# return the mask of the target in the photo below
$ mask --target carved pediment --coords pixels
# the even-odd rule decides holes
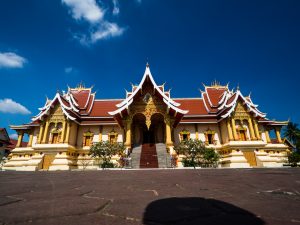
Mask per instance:
[[[238,101],[235,109],[234,114],[233,114],[235,119],[243,120],[246,119],[251,118],[251,114],[248,111],[246,107],[242,102],[243,101]]]
[[[154,95],[152,95],[148,92],[145,93],[137,98],[136,98],[132,105],[130,107],[130,116],[132,119],[135,114],[139,113],[143,114],[146,118],[146,124],[148,128],[150,127],[151,123],[151,118],[153,114],[158,113],[159,113],[165,116],[167,107],[166,106],[163,102]]]
[[[65,117],[61,107],[60,105],[56,105],[50,112],[49,119],[50,122],[56,123],[65,121]]]

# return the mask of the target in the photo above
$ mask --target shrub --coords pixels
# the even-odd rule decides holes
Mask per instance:
[[[219,155],[214,149],[208,148],[205,145],[202,141],[194,139],[188,139],[190,140],[185,140],[181,141],[179,145],[175,146],[175,150],[178,154],[182,154],[186,157],[182,162],[185,168],[186,167],[191,167],[191,166],[195,168],[197,166],[205,167],[209,167],[216,166],[219,160]]]
[[[125,149],[123,143],[111,143],[107,141],[103,141],[95,143],[91,146],[90,151],[91,157],[100,159],[102,161],[101,166],[101,168],[112,168],[115,166],[114,165],[111,161],[112,156],[117,155],[122,155]]]
[[[296,167],[298,162],[300,162],[300,153],[298,152],[292,152],[292,153],[288,155],[288,160],[289,164],[293,167]]]

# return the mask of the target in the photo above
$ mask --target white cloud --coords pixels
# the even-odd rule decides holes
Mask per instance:
[[[16,102],[11,99],[0,99],[0,112],[5,113],[17,114],[21,114],[25,115],[27,114],[31,114],[31,112],[25,107],[19,103]]]
[[[73,72],[74,68],[73,70],[73,67],[66,67],[64,71],[66,71],[64,72],[68,74],[72,72]]]
[[[88,45],[93,44],[100,40],[106,39],[122,35],[125,29],[121,27],[116,23],[108,21],[104,19],[105,13],[108,12],[104,8],[97,4],[96,0],[62,0],[62,3],[66,4],[70,9],[72,13],[72,17],[77,20],[80,19],[87,21],[90,25],[88,33],[82,34],[74,34],[73,37],[78,40],[84,45]],[[120,12],[118,0],[113,0],[113,9],[112,13],[116,16]]]
[[[118,15],[120,12],[118,0],[113,0],[113,11],[112,11],[114,15]]]
[[[7,52],[1,53],[0,51],[0,68],[22,68],[24,64],[27,60],[24,58],[12,52]]]
[[[94,32],[91,33],[91,41],[94,43],[98,41],[98,40],[105,39],[112,37],[119,36],[124,32],[124,29],[119,27],[116,23],[104,22],[106,23],[101,24],[98,29]]]
[[[15,133],[10,135],[9,134],[10,139],[18,139],[18,135]]]
[[[98,6],[95,0],[62,0],[63,3],[67,5],[70,9],[72,13],[72,17],[77,20],[82,19],[86,20],[91,23],[93,23],[97,22],[102,19],[104,15],[104,11]]]

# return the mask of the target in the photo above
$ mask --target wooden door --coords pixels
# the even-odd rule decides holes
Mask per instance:
[[[249,165],[253,167],[257,166],[257,163],[255,153],[252,151],[247,151],[243,152],[244,156],[249,164]]]
[[[44,154],[43,161],[42,169],[47,170],[48,170],[55,157],[55,155],[45,155]]]
[[[58,134],[59,133],[53,133],[52,136],[52,144],[54,144],[58,143],[58,137],[59,139]]]

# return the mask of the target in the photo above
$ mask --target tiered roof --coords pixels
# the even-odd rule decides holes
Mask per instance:
[[[164,85],[157,85],[150,71],[148,63],[141,81],[138,85],[132,85],[132,91],[126,91],[126,99],[96,99],[96,93],[92,92],[92,88],[87,88],[82,85],[75,88],[68,88],[68,93],[63,93],[57,92],[52,100],[47,99],[44,107],[38,109],[41,112],[32,119],[32,123],[27,125],[31,126],[36,125],[46,117],[48,116],[50,111],[56,104],[60,105],[65,116],[70,120],[80,124],[89,124],[93,125],[108,124],[115,124],[120,123],[120,118],[127,113],[137,93],[142,92],[143,86],[146,82],[150,83],[154,86],[154,91],[167,106],[168,113],[171,112],[181,120],[181,123],[216,123],[232,115],[238,102],[241,102],[252,115],[262,122],[274,125],[282,125],[282,123],[266,119],[266,114],[258,110],[258,106],[253,103],[250,96],[244,96],[238,87],[236,91],[229,89],[228,85],[223,86],[215,82],[215,83],[209,86],[204,85],[204,89],[201,93],[201,97],[197,98],[171,98],[170,91],[165,91]],[[116,117],[120,117],[118,120]]]

